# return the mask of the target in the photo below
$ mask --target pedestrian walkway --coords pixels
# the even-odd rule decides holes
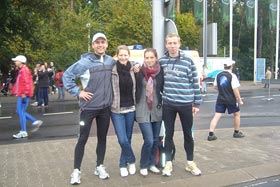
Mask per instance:
[[[90,137],[87,144],[81,170],[82,172],[82,182],[79,186],[89,186],[128,187],[132,186],[159,187],[212,187],[225,186],[272,176],[280,175],[280,126],[270,127],[242,128],[247,137],[241,139],[234,139],[232,136],[232,129],[216,129],[216,133],[218,140],[211,142],[207,141],[208,130],[194,130],[195,144],[195,160],[202,171],[202,176],[194,176],[184,170],[184,166],[186,162],[186,158],[183,146],[183,136],[181,131],[176,131],[174,138],[176,149],[176,155],[174,163],[174,171],[171,177],[166,177],[159,175],[150,174],[145,178],[139,175],[139,164],[140,152],[143,141],[141,134],[133,134],[132,144],[136,155],[138,172],[134,176],[129,176],[124,178],[120,177],[118,165],[120,152],[120,148],[116,136],[109,136],[107,140],[107,149],[105,163],[111,178],[107,180],[101,180],[93,174],[95,165],[96,156],[95,152],[96,144],[96,137]],[[73,167],[73,158],[76,139],[64,139],[47,141],[0,145],[0,187],[36,187],[40,186],[45,187],[59,187],[70,186],[70,177]]]

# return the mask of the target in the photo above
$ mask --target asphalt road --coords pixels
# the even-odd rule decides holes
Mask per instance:
[[[50,103],[48,108],[40,108],[29,106],[28,111],[37,118],[43,120],[44,123],[40,130],[33,134],[29,133],[29,138],[26,140],[17,141],[12,139],[12,134],[16,134],[19,129],[18,117],[15,112],[16,98],[11,96],[5,97],[1,96],[0,99],[2,107],[0,109],[0,144],[5,144],[22,142],[27,141],[39,141],[51,139],[56,139],[74,137],[78,135],[79,131],[78,120],[79,122],[79,110],[76,98],[72,97],[68,95],[66,101],[60,101],[56,100],[56,96],[52,95],[50,98]],[[279,109],[280,93],[277,87],[270,90],[261,88],[256,89],[240,90],[245,104],[241,107],[241,126],[244,127],[269,126],[278,126],[280,114]],[[213,91],[203,97],[203,103],[200,108],[200,112],[194,116],[194,129],[208,129],[211,118],[213,117],[217,93]],[[217,127],[218,128],[229,128],[233,127],[233,119],[232,115],[224,114]],[[134,133],[141,133],[136,122],[134,128]],[[178,118],[175,130],[181,130],[180,122]],[[114,135],[114,130],[112,124],[109,129],[109,135]],[[91,136],[95,136],[95,125],[93,125],[91,131]],[[30,128],[30,122],[28,122],[27,128]]]
[[[280,176],[273,176],[275,177],[270,177],[262,179],[259,179],[252,182],[249,182],[233,185],[227,187],[257,187],[255,186],[260,187],[279,187],[280,185]]]

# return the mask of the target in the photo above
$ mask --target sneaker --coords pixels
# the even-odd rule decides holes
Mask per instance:
[[[71,179],[70,183],[73,185],[74,184],[80,184],[81,183],[80,179],[81,171],[80,173],[79,169],[74,169],[71,175]]]
[[[240,131],[238,133],[234,132],[233,135],[234,138],[242,138],[246,136]]]
[[[31,132],[35,132],[39,130],[39,129],[43,123],[44,122],[40,120],[37,120],[31,124],[35,127],[31,130]]]
[[[135,163],[131,164],[128,164],[128,170],[130,175],[132,175],[136,173],[136,168]]]
[[[146,176],[148,175],[148,171],[145,167],[145,169],[140,169],[140,174],[145,177]]]
[[[157,174],[161,173],[160,172],[160,171],[157,167],[153,166],[152,165],[149,169],[152,173]]]
[[[30,105],[33,106],[37,106],[38,104],[38,102],[34,102]]]
[[[94,173],[97,177],[98,175],[100,179],[108,179],[110,177],[108,173],[106,171],[104,165],[99,165],[101,166],[97,166],[94,172]]]
[[[24,138],[28,137],[28,133],[25,131],[20,131],[20,132],[14,135],[13,134],[13,138],[17,139]]]
[[[120,168],[120,173],[121,177],[125,177],[129,175],[127,168]]]
[[[213,141],[217,139],[217,136],[213,135],[214,136],[208,136],[208,141]]]
[[[201,175],[201,170],[196,166],[195,162],[190,162],[192,163],[188,163],[185,168],[185,170],[190,172],[194,175],[197,176]]]
[[[165,166],[163,170],[162,171],[162,175],[167,176],[171,176],[171,173],[173,169],[172,164],[172,162],[171,161],[167,161]]]

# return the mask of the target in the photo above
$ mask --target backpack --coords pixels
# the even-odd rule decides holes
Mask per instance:
[[[63,74],[61,74],[59,78],[59,83],[62,84],[63,84]]]
[[[155,163],[156,167],[160,168],[164,168],[166,163],[166,151],[164,145],[165,132],[164,121],[162,121],[162,123],[159,136],[159,143],[156,152],[156,158]],[[175,145],[173,145],[171,153],[171,160],[172,162],[175,158],[175,154],[176,150]]]
[[[166,152],[165,148],[163,144],[163,137],[159,137],[160,141],[156,151],[156,155],[155,166],[159,168],[164,168],[166,163]],[[171,161],[175,160],[175,154],[176,150],[175,145],[172,149],[171,156]]]

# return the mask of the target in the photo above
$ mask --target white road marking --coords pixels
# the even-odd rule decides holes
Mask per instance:
[[[263,98],[267,96],[255,96],[253,97],[249,97],[252,98]]]
[[[203,100],[203,102],[209,103],[212,102],[216,102],[216,100],[212,100],[206,101]]]
[[[0,120],[5,119],[11,119],[13,117],[9,116],[5,116],[7,117],[0,117]]]
[[[52,113],[48,113],[42,114],[45,116],[58,115],[71,114],[75,112],[71,111],[69,112],[64,112]]]

